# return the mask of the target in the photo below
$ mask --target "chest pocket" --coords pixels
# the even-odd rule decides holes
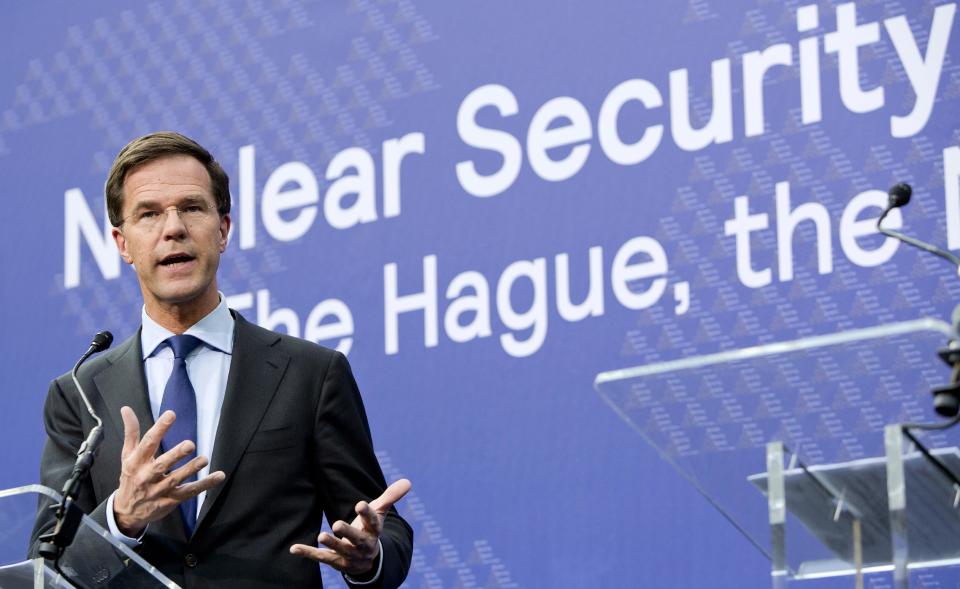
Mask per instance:
[[[293,447],[296,443],[296,439],[294,430],[292,426],[283,426],[266,429],[258,430],[252,438],[250,443],[247,448],[246,453],[252,453],[265,452],[279,450]]]

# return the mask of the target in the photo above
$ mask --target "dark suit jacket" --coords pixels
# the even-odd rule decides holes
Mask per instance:
[[[362,401],[348,363],[342,354],[296,338],[264,330],[233,312],[236,322],[232,360],[210,468],[225,471],[226,481],[206,494],[193,535],[187,538],[178,510],[149,525],[138,553],[184,588],[321,587],[317,563],[288,553],[294,543],[315,545],[324,512],[329,521],[352,521],[356,501],[377,498],[387,486],[376,458]],[[139,332],[114,349],[87,363],[80,371],[80,382],[104,422],[105,438],[89,478],[81,489],[78,504],[106,528],[106,500],[119,484],[123,432],[120,408],[128,404],[137,414],[143,433],[153,424],[144,374]],[[70,473],[80,444],[93,425],[68,374],[53,381],[43,413],[48,437],[41,462],[41,483],[58,491]],[[386,518],[382,540],[384,560],[380,583],[363,587],[397,588],[406,576],[412,554],[412,530],[394,510]],[[38,536],[53,527],[52,513],[41,504],[30,552],[35,553]]]

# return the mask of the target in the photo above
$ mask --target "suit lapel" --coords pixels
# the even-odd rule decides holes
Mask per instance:
[[[238,314],[234,314],[236,323],[233,350],[223,405],[220,416],[210,467],[211,472],[221,470],[226,474],[227,482],[217,486],[207,492],[197,521],[196,530],[200,529],[206,516],[218,499],[224,487],[229,481],[238,463],[273,399],[290,358],[273,346],[280,340],[279,336],[252,326]]]
[[[127,340],[107,358],[109,365],[94,376],[93,380],[106,406],[107,420],[114,428],[121,441],[124,435],[124,430],[120,410],[125,405],[133,409],[140,423],[141,435],[149,429],[154,423],[149,401],[143,366],[140,332],[139,329],[136,334]]]

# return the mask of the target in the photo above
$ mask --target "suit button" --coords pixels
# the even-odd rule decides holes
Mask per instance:
[[[192,568],[198,566],[198,558],[193,554],[191,553],[186,555],[184,559],[186,566]]]

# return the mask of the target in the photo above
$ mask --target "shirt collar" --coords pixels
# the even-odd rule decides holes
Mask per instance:
[[[184,332],[201,340],[204,344],[227,354],[231,354],[233,342],[235,321],[227,306],[225,296],[218,292],[220,300],[218,306],[199,321]],[[142,313],[141,343],[144,359],[154,355],[166,340],[175,334],[160,325],[148,315],[144,306]]]

